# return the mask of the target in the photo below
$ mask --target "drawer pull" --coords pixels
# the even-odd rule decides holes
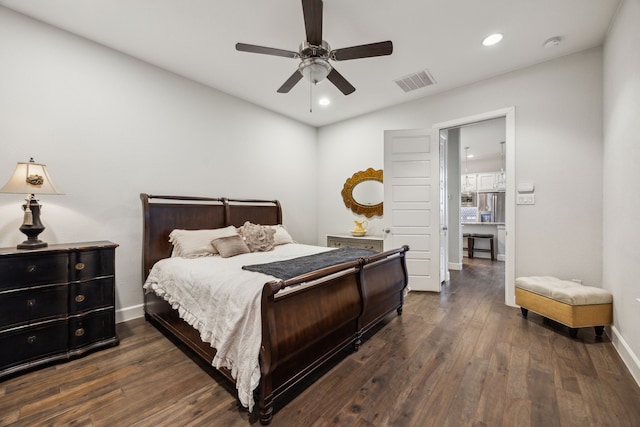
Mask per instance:
[[[79,328],[75,330],[75,335],[76,337],[80,337],[84,335],[85,331],[84,328]]]
[[[83,270],[85,268],[85,264],[81,262],[80,262],[75,265],[75,269],[81,271],[79,270]]]
[[[36,300],[34,299],[31,299],[27,300],[27,306],[30,307],[34,307],[36,304]]]
[[[28,266],[27,267],[27,272],[30,273],[34,273],[36,270],[36,265],[30,265]]]
[[[35,336],[29,336],[27,339],[28,344],[34,344],[36,341],[37,337]]]
[[[82,294],[77,295],[75,298],[74,298],[77,303],[81,303],[85,300],[85,296]]]

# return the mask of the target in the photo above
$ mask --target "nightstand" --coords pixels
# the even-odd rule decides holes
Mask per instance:
[[[369,249],[381,252],[384,250],[383,237],[374,235],[358,237],[352,236],[348,234],[335,234],[331,235],[327,235],[327,247],[351,247],[365,249]]]
[[[67,360],[90,351],[119,344],[115,332],[115,249],[118,245],[108,241],[51,245],[45,248],[33,250],[20,250],[13,248],[0,248],[0,379],[4,376],[56,361]]]

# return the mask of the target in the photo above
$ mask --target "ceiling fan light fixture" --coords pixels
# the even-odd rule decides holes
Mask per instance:
[[[300,65],[299,69],[303,76],[313,83],[316,84],[326,78],[330,72],[332,68],[328,61],[322,58],[308,58],[303,60]]]

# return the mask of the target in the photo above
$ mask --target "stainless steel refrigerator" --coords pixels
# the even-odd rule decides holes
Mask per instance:
[[[479,220],[482,222],[505,223],[505,192],[490,192],[482,193],[478,193],[478,206]]]

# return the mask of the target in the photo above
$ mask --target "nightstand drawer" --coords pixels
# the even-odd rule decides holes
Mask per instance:
[[[66,317],[68,309],[68,289],[67,285],[46,285],[17,291],[6,291],[0,293],[0,325],[0,330],[13,326],[13,327],[57,317]]]
[[[35,257],[6,257],[0,258],[0,290],[11,289],[22,287],[26,285],[32,286],[42,284],[64,283],[68,281],[68,270],[69,260],[67,254],[48,254]]]
[[[91,343],[115,337],[115,322],[113,310],[100,310],[83,316],[73,317],[69,319],[69,336],[70,341],[69,345],[70,349],[86,346]]]
[[[68,326],[67,320],[60,320],[56,321],[48,322],[33,327],[21,328],[0,334],[0,348],[4,349],[0,353],[0,366],[7,368],[13,365],[21,364],[45,357],[61,353],[64,353],[66,358],[66,350],[68,346],[68,338],[67,334]]]
[[[112,277],[106,277],[98,279],[82,282],[71,283],[69,286],[69,314],[76,314],[94,309],[113,305],[114,299],[114,285],[115,279]]]
[[[115,249],[103,249],[99,250],[92,250],[70,253],[70,281],[81,281],[103,276],[110,276],[114,274],[115,268]]]

